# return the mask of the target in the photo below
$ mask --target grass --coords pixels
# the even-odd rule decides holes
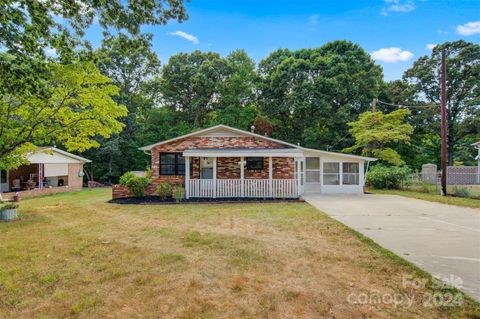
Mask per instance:
[[[480,199],[462,197],[450,196],[442,196],[438,194],[429,193],[409,190],[387,190],[369,189],[368,191],[373,193],[380,194],[386,194],[397,195],[424,200],[446,204],[459,206],[476,208],[480,208]]]
[[[404,277],[429,278],[426,273],[304,203],[185,205],[118,205],[106,203],[110,196],[109,189],[95,189],[25,200],[20,205],[21,221],[0,224],[0,317],[13,318],[33,317],[94,318],[113,317],[120,318],[143,317],[180,318],[432,318],[480,318],[479,305],[465,296],[462,305],[450,307],[433,307],[422,304],[428,294],[434,292],[430,286],[415,288],[402,284]],[[391,295],[400,293],[415,297],[411,307],[387,303],[353,304],[347,297],[365,294]]]

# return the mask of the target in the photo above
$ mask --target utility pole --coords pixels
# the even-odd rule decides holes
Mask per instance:
[[[445,49],[443,49],[441,55],[441,109],[441,168],[442,172],[441,179],[441,195],[446,197],[447,193],[447,165],[446,161],[447,147],[446,117],[446,64]]]
[[[376,112],[376,106],[377,100],[375,97],[372,101],[371,105],[372,109],[372,112]]]

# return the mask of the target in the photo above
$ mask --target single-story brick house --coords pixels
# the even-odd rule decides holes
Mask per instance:
[[[73,190],[81,190],[83,186],[83,165],[92,161],[54,147],[40,147],[26,156],[29,164],[23,165],[14,170],[6,171],[0,171],[0,189],[3,199],[7,199],[12,197],[18,192],[22,198],[37,195],[55,193]]]
[[[139,148],[151,156],[152,186],[147,188],[147,194],[154,195],[156,187],[160,182],[180,183],[185,185],[186,198],[204,197],[217,198],[242,197],[277,198],[295,198],[305,193],[363,193],[366,164],[377,159],[367,157],[310,149],[254,133],[223,125],[212,127]],[[122,197],[114,188],[113,197]]]

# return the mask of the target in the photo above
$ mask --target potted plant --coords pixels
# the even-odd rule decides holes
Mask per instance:
[[[18,218],[17,211],[18,205],[13,203],[8,203],[1,206],[0,207],[0,220],[8,221],[17,219]]]

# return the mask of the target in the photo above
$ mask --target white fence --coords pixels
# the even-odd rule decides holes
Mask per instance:
[[[187,181],[187,185],[186,186],[189,197],[224,198],[246,197],[249,198],[295,198],[299,196],[297,180],[293,179],[272,179],[271,181],[268,179],[244,179],[242,184],[242,179],[219,179],[215,181],[212,179],[192,179]]]

